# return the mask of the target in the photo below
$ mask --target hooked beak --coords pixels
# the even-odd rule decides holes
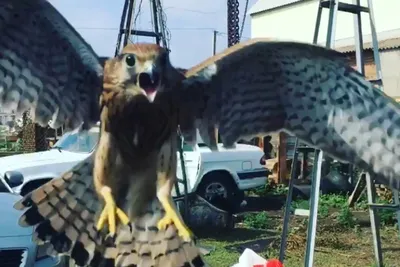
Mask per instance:
[[[150,101],[151,102],[153,102],[154,98],[155,98],[160,81],[160,77],[159,73],[155,71],[153,69],[150,71],[139,73],[138,78],[138,84],[140,88],[142,88]]]

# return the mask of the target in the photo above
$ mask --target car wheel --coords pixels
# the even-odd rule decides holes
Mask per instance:
[[[209,202],[216,207],[229,212],[235,212],[239,207],[243,199],[241,197],[243,194],[238,189],[232,178],[230,174],[224,173],[212,173],[203,178],[203,180],[197,189],[197,193],[203,198]]]

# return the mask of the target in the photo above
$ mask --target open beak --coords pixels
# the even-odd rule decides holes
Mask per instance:
[[[160,75],[156,72],[153,70],[147,72],[143,72],[138,75],[138,82],[139,86],[143,89],[148,98],[150,102],[153,102],[154,98],[155,98],[160,81]]]
[[[151,92],[147,92],[145,91],[148,98],[150,102],[153,102],[156,96],[157,92],[157,90],[155,90]]]

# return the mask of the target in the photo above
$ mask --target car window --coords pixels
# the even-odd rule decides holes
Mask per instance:
[[[53,148],[65,150],[70,152],[87,153],[92,152],[98,142],[99,138],[99,132],[95,131],[83,131],[81,132],[73,132],[64,134],[54,145]]]
[[[194,151],[193,147],[185,142],[183,142],[183,146],[182,148],[183,152],[190,152]],[[177,149],[179,152],[180,146],[182,143],[182,141],[180,137],[178,135],[177,145]]]
[[[4,183],[2,179],[0,179],[0,193],[9,192],[8,188],[4,185]]]
[[[183,145],[183,151],[186,152],[190,152],[194,151],[193,147],[192,146],[187,144],[187,143],[184,142]]]

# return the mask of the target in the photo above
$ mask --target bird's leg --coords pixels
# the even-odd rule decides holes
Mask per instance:
[[[173,200],[171,195],[172,183],[172,179],[167,179],[166,174],[164,173],[158,173],[158,184],[160,185],[160,181],[165,181],[162,185],[158,187],[157,193],[157,197],[165,211],[165,216],[159,220],[158,224],[158,228],[161,230],[165,229],[169,224],[173,223],[177,229],[178,235],[182,237],[186,241],[191,241],[192,233],[188,227],[187,227],[179,213]],[[159,177],[164,176],[166,177]]]
[[[116,231],[116,221],[117,217],[125,226],[129,223],[129,219],[127,215],[119,208],[117,207],[113,197],[111,193],[111,189],[107,186],[103,186],[100,192],[103,197],[105,204],[105,206],[99,218],[97,225],[97,230],[101,230],[104,226],[107,221],[108,221],[109,227],[109,233],[113,236],[115,235]]]

